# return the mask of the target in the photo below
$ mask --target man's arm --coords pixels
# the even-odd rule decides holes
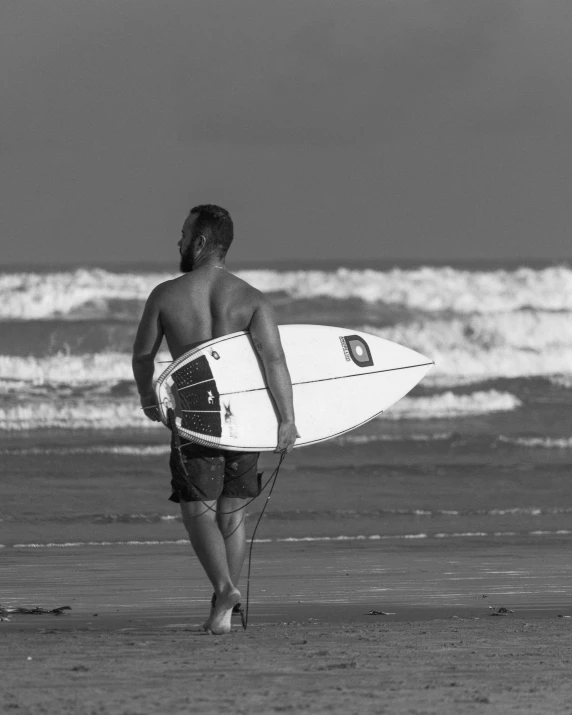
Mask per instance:
[[[158,296],[159,292],[157,287],[152,292],[147,301],[137,332],[133,347],[132,367],[137,387],[146,416],[153,421],[160,421],[159,413],[156,403],[156,397],[153,389],[154,359],[162,342],[163,332],[160,315]]]
[[[279,427],[276,452],[291,451],[297,437],[300,437],[296,429],[293,403],[292,384],[287,366],[273,309],[269,302],[263,297],[259,306],[254,313],[249,328],[251,338],[264,367],[268,387],[274,400],[281,419]]]

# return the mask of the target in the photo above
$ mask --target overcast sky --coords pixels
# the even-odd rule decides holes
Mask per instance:
[[[0,228],[3,248],[0,262],[176,261],[176,244],[186,212],[198,202],[218,203],[229,209],[235,221],[234,260],[432,258],[572,258],[572,2],[568,0],[41,0],[5,0],[0,11],[1,162],[2,172]]]

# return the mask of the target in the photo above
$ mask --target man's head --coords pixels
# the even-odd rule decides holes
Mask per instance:
[[[233,240],[233,223],[228,211],[216,205],[205,204],[193,207],[183,226],[181,239],[179,243],[181,257],[180,264],[180,271],[185,272],[191,271],[200,257],[201,262],[206,259],[223,260]]]

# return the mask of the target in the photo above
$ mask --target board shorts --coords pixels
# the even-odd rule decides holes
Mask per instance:
[[[180,453],[176,446],[172,445],[169,463],[172,477],[171,484],[173,491],[169,499],[175,503],[195,501],[216,501],[219,497],[240,498],[255,498],[260,494],[262,473],[258,472],[259,452],[252,453],[221,450],[206,447],[181,439],[180,444]]]

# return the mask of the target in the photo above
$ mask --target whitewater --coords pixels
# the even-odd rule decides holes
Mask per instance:
[[[383,270],[354,268],[290,270],[246,269],[235,273],[269,295],[281,323],[310,323],[335,325],[372,333],[412,348],[432,358],[437,364],[419,388],[392,408],[382,419],[395,421],[466,418],[489,414],[522,412],[528,400],[521,382],[543,378],[545,389],[572,391],[572,270],[566,265],[537,268],[516,265],[513,269],[477,270],[447,266],[399,267]],[[13,432],[47,428],[80,429],[131,428],[137,430],[156,427],[140,413],[132,380],[129,350],[145,300],[154,286],[177,275],[162,271],[116,272],[95,267],[56,271],[0,272],[0,430]],[[158,356],[157,375],[171,359],[163,349]],[[534,434],[531,439],[544,439],[548,435]]]
[[[445,312],[486,314],[503,313],[524,309],[551,311],[572,311],[572,270],[566,266],[556,266],[539,269],[521,267],[514,270],[472,271],[443,266],[412,269],[395,268],[389,271],[340,269],[334,271],[312,270],[283,271],[255,269],[236,271],[237,275],[265,293],[284,293],[294,299],[310,299],[327,297],[339,300],[359,299],[369,303],[380,303],[403,306],[428,312]],[[121,316],[124,302],[145,300],[150,292],[158,283],[174,278],[175,274],[155,272],[143,273],[116,273],[101,269],[81,269],[48,273],[17,272],[0,275],[0,320],[30,320],[71,317],[111,317],[117,310]]]

